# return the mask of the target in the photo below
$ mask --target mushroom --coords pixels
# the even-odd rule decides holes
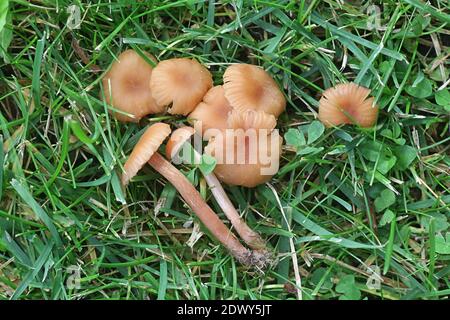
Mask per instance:
[[[247,110],[243,112],[238,110],[234,110],[228,120],[230,129],[225,130],[223,135],[217,135],[211,139],[205,149],[205,152],[215,158],[217,162],[214,172],[219,179],[228,184],[249,187],[253,187],[268,181],[278,170],[281,151],[282,139],[279,135],[277,130],[273,130],[275,125],[274,117],[261,111],[257,112],[252,110]]]
[[[374,125],[377,119],[378,112],[378,108],[374,103],[374,97],[368,97],[370,93],[370,89],[365,88],[354,83],[347,83],[345,84],[339,84],[324,91],[319,102],[319,119],[328,127],[337,126],[343,124],[356,124],[362,127],[370,127]]]
[[[216,176],[212,173],[204,174],[204,177],[215,199],[225,214],[232,224],[236,231],[240,236],[252,249],[263,250],[267,250],[265,242],[258,234],[250,228],[240,216],[233,205]],[[186,126],[177,129],[172,134],[166,146],[166,155],[170,160],[174,159],[185,145],[190,144],[190,138],[195,135],[195,130],[191,127]],[[201,155],[193,148],[192,148],[194,159],[194,163],[200,163],[201,159]]]
[[[225,72],[223,77],[224,81],[224,92],[227,99],[233,107],[242,110],[252,109],[264,111],[277,117],[285,110],[286,104],[285,97],[274,80],[270,76],[266,71],[256,66],[248,64],[235,64],[228,67]]]
[[[149,89],[149,85],[152,74],[152,68],[138,53],[133,50],[126,50],[120,54],[109,70],[104,76],[102,80],[103,88],[102,96],[106,102],[114,107],[118,112],[113,110],[112,113],[119,121],[130,122],[137,122],[143,117],[149,114],[162,112],[164,109],[156,104]],[[151,60],[156,61],[154,57],[148,53],[144,54]]]
[[[167,124],[158,122],[148,127],[144,133],[140,138],[138,142],[133,149],[124,166],[124,172],[122,175],[122,183],[125,187],[129,182],[145,164],[152,155],[157,151],[159,147],[170,134],[171,132],[170,126]]]
[[[203,98],[203,101],[199,103],[195,109],[190,113],[188,117],[193,123],[195,127],[200,126],[202,133],[201,135],[207,140],[213,136],[217,129],[222,130],[227,128],[227,123],[228,113],[232,111],[232,108],[227,99],[225,98],[223,86],[218,85],[210,89]]]
[[[252,251],[244,247],[239,241],[206,203],[199,193],[184,175],[162,156],[156,151],[162,142],[170,133],[170,129],[168,125],[161,123],[156,123],[148,128],[139,140],[124,166],[125,172],[122,180],[125,184],[137,173],[136,169],[141,168],[145,161],[170,182],[178,191],[185,201],[206,227],[230,252],[237,260],[246,265],[253,265],[259,268],[263,268],[267,262],[267,254],[256,251]]]
[[[150,88],[154,98],[158,106],[163,107],[171,105],[168,112],[174,114],[186,115],[192,111],[200,102],[205,94],[213,85],[212,77],[209,71],[203,66],[195,60],[184,58],[175,58],[162,61],[154,68],[152,76],[150,80]]]

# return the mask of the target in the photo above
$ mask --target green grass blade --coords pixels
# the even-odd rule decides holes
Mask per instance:
[[[29,190],[24,186],[16,179],[12,179],[11,185],[28,206],[29,206],[40,220],[42,220],[49,230],[56,245],[62,246],[62,242],[59,234],[52,220],[48,215],[36,201],[33,197]]]

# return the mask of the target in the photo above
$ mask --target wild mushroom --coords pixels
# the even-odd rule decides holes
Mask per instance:
[[[374,97],[368,97],[370,93],[370,89],[365,88],[354,83],[347,83],[345,84],[339,84],[334,87],[328,89],[323,92],[322,97],[319,102],[319,119],[328,127],[337,126],[343,124],[356,124],[362,127],[370,127],[374,125],[377,119],[378,109],[374,102]]]
[[[165,108],[158,106],[152,96],[149,86],[153,68],[138,53],[133,50],[126,50],[119,55],[117,61],[113,62],[109,70],[104,76],[102,80],[103,88],[102,96],[108,104],[112,105],[116,109],[124,113],[112,111],[112,113],[119,121],[130,122],[137,122],[143,117],[149,114],[162,112]],[[151,60],[156,61],[152,54],[144,53]]]
[[[203,101],[199,103],[195,109],[190,113],[188,117],[193,123],[196,128],[198,123],[201,126],[202,136],[207,140],[214,135],[215,130],[222,130],[227,128],[227,122],[228,114],[233,110],[227,99],[225,98],[223,86],[218,85],[210,89],[203,98]]]
[[[170,134],[171,130],[169,125],[164,123],[155,123],[147,128],[143,135],[140,138],[138,142],[133,149],[124,166],[124,172],[122,175],[122,183],[125,187],[129,182],[138,172],[158,149],[159,147]]]
[[[122,181],[126,184],[136,173],[136,168],[141,168],[144,163],[147,162],[176,188],[185,201],[205,226],[230,252],[237,260],[246,265],[252,265],[262,269],[266,265],[267,259],[265,254],[255,251],[248,250],[239,241],[206,203],[198,192],[185,176],[156,151],[164,138],[170,134],[170,129],[167,124],[157,123],[148,128],[136,145],[131,155],[124,165],[125,171]]]
[[[204,174],[204,177],[214,197],[221,208],[234,227],[236,231],[240,236],[252,249],[261,250],[267,250],[265,242],[258,234],[250,228],[240,216],[233,205],[216,176],[212,173]],[[166,145],[166,156],[171,160],[178,156],[185,145],[190,144],[191,137],[195,135],[195,130],[191,127],[186,126],[177,129],[172,134]],[[200,163],[201,159],[201,155],[192,147],[189,151],[193,151],[194,161],[196,163]]]
[[[256,66],[248,64],[235,64],[228,67],[225,72],[223,77],[224,81],[224,92],[227,99],[233,107],[242,110],[252,109],[264,111],[277,117],[285,110],[286,102],[285,97],[274,80],[270,76],[266,71]]]
[[[281,151],[282,139],[279,135],[277,130],[273,130],[275,123],[273,116],[267,114],[261,111],[257,112],[250,110],[242,112],[238,110],[234,110],[235,114],[229,117],[229,123],[230,129],[225,130],[224,134],[215,136],[205,148],[205,152],[216,158],[217,162],[214,172],[219,179],[228,184],[249,187],[253,187],[268,181],[278,170]]]
[[[158,106],[163,107],[171,105],[168,112],[174,114],[186,115],[192,111],[199,103],[205,94],[213,85],[212,77],[209,71],[197,61],[185,58],[176,58],[162,61],[154,68],[152,76],[150,80],[150,88],[154,98]]]

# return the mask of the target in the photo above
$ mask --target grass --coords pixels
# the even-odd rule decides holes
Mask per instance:
[[[139,1],[122,1],[8,0],[0,6],[0,131],[0,299],[295,299],[300,291],[303,299],[449,299],[450,275],[450,160],[449,27],[449,2],[437,0],[426,6],[422,0],[394,1]],[[126,48],[149,51],[160,59],[180,57],[194,57],[210,68],[218,85],[228,63],[241,62],[259,64],[269,71],[283,88],[289,103],[277,126],[286,140],[279,173],[268,184],[252,189],[226,187],[227,192],[248,223],[266,237],[277,254],[277,264],[263,274],[242,268],[206,233],[190,248],[186,240],[199,234],[197,221],[170,185],[150,168],[144,169],[124,193],[119,184],[122,165],[146,124],[161,120],[174,124],[186,121],[173,115],[146,119],[139,125],[117,123],[99,98],[99,74],[91,67],[98,64],[102,71]],[[315,119],[321,91],[342,81],[354,81],[371,89],[381,110],[376,128],[365,130],[350,126],[325,130]],[[184,167],[208,202],[223,217],[198,171]],[[81,25],[72,30],[68,8],[73,3],[80,9]],[[91,59],[88,65],[83,63],[73,43],[75,39]]]

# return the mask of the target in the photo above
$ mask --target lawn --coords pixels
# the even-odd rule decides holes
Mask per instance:
[[[440,0],[375,1],[258,1],[136,1],[0,0],[0,299],[396,299],[447,299],[450,294],[450,95],[449,91],[450,3]],[[224,70],[231,63],[243,62],[261,66],[271,74],[284,91],[288,106],[276,125],[284,139],[279,172],[268,183],[252,188],[225,186],[225,190],[248,224],[266,238],[276,258],[272,266],[263,271],[242,266],[206,231],[170,184],[149,166],[145,167],[126,189],[121,189],[120,178],[125,160],[147,125],[162,120],[174,126],[188,123],[184,117],[167,114],[143,118],[139,124],[121,123],[112,117],[99,95],[101,76],[122,50],[150,51],[158,60],[180,57],[194,58],[209,68],[217,85],[221,83]],[[322,91],[339,83],[352,81],[370,89],[380,109],[377,124],[369,130],[349,125],[325,129],[317,119],[318,104]],[[227,221],[197,168],[177,166],[195,182],[196,188],[223,220]]]

